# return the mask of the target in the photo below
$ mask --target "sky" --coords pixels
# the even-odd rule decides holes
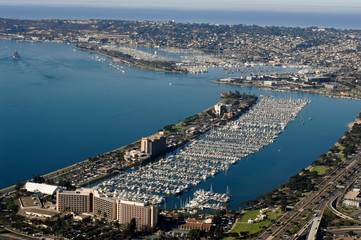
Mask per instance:
[[[246,11],[299,12],[312,13],[316,12],[325,13],[337,13],[341,12],[346,13],[361,13],[361,0],[181,0],[177,1],[173,0],[0,0],[0,5],[20,5],[57,6],[76,6],[122,8],[135,8],[150,9],[148,8],[161,9],[188,10],[217,10],[240,11]]]

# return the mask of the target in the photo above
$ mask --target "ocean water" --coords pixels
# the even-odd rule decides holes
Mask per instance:
[[[140,9],[118,8],[67,7],[25,6],[18,6],[0,5],[0,17],[5,18],[34,19],[76,19],[80,20],[89,19],[105,19],[136,20],[167,21],[174,20],[178,22],[197,23],[226,24],[232,25],[237,24],[269,26],[306,27],[314,26],[332,28],[361,29],[361,14],[357,13],[347,13],[343,12],[327,13],[316,12],[314,13],[295,13],[279,12],[233,11],[199,10],[179,10],[157,9]]]
[[[109,59],[103,62],[94,61],[93,55],[82,51],[74,51],[74,46],[61,43],[34,43],[0,40],[0,188],[26,180],[37,174],[44,174],[80,161],[92,156],[117,148],[149,135],[166,125],[171,124],[204,110],[219,101],[221,92],[238,90],[242,92],[286,98],[305,98],[313,100],[287,128],[273,144],[231,167],[227,173],[223,172],[196,187],[209,189],[211,183],[215,192],[226,192],[226,186],[230,187],[232,196],[231,207],[236,208],[239,203],[256,197],[284,183],[288,178],[306,167],[322,153],[327,151],[348,128],[347,124],[355,119],[361,108],[361,101],[331,98],[318,95],[294,92],[277,92],[261,90],[257,88],[222,85],[211,82],[211,80],[229,76],[238,76],[237,74],[227,75],[220,69],[211,69],[209,73],[196,75],[188,74],[183,75],[146,71],[125,67],[125,74],[110,66]],[[173,206],[178,205],[192,195],[193,189],[178,198],[170,198],[166,205]],[[20,54],[21,60],[12,60],[12,54],[15,48]],[[303,124],[299,120],[300,116],[304,119],[313,118]]]

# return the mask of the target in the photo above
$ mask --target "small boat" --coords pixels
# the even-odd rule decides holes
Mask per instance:
[[[20,55],[16,50],[14,51],[12,57],[13,55],[13,59],[20,59]]]

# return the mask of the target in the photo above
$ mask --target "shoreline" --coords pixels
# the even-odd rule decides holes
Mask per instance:
[[[71,170],[76,170],[78,166],[86,163],[89,162],[89,159],[85,159],[87,160],[80,161],[70,165],[53,171],[39,176],[44,177],[45,181],[46,179],[50,179],[56,175],[60,173],[65,174],[69,172],[71,172]],[[15,190],[16,185],[17,184],[13,185],[0,189],[0,194],[5,194],[11,192]],[[131,143],[120,147],[105,153],[101,153],[104,154],[116,151],[120,151],[127,147],[128,146],[130,146],[139,142],[139,140],[136,141]],[[20,182],[18,183],[23,183],[28,181],[32,179],[28,179]],[[102,175],[103,176],[98,176],[100,177],[104,176]],[[106,175],[108,174],[103,174]]]
[[[91,164],[92,160],[87,159],[82,161],[81,161],[45,174],[41,175],[45,180],[50,180],[54,178],[63,176],[74,171],[78,170],[84,165]],[[115,175],[117,173],[105,173],[101,175],[88,180],[84,182],[78,183],[74,187],[83,187],[109,178]],[[127,149],[135,146],[136,145],[140,145],[140,140],[136,141],[128,144],[112,150],[104,153],[100,153],[96,156],[112,153],[116,153],[123,152]],[[19,182],[14,185],[10,186],[0,189],[0,194],[6,194],[15,191],[15,190],[18,183],[22,184],[32,179],[30,179]],[[127,165],[121,167],[118,172],[123,171],[143,163],[142,161],[127,162],[123,160]],[[193,138],[187,139],[187,141],[176,146],[172,146],[166,150],[173,151],[176,149],[181,148],[185,144],[198,139],[199,136],[195,135]],[[196,115],[205,114],[209,111],[213,109],[216,104],[222,103],[223,99],[222,99],[216,103],[208,108],[196,114]],[[254,105],[256,101],[250,104],[247,104],[248,109],[249,108]],[[225,121],[223,120],[226,123],[235,118],[230,118]],[[239,111],[238,117],[243,114],[243,111]],[[180,125],[184,123],[186,119],[181,122],[175,125]],[[144,162],[151,161],[153,157]]]
[[[169,73],[178,74],[185,74],[189,72],[184,70],[179,69],[173,70],[167,70],[162,68],[156,67],[152,67],[144,65],[129,62],[124,59],[123,59],[118,56],[113,56],[106,52],[108,51],[104,51],[82,47],[78,46],[78,43],[75,47],[75,49],[92,53],[100,54],[104,56],[108,57],[112,59],[116,62],[124,65],[128,67],[144,70],[152,71]],[[151,64],[157,62],[155,61],[145,61]],[[134,60],[138,60],[133,57],[132,58]],[[124,55],[121,51],[119,53]]]
[[[326,97],[333,98],[338,98],[354,100],[361,100],[361,97],[353,97],[343,96],[339,94],[335,95],[326,94],[321,92],[313,91],[305,89],[286,89],[274,86],[266,86],[259,84],[254,84],[256,85],[251,84],[243,83],[245,84],[239,83],[221,82],[220,79],[216,79],[218,80],[212,80],[210,81],[216,83],[220,84],[231,85],[245,87],[254,87],[263,88],[267,90],[274,91],[285,91],[285,92],[289,91],[305,93],[313,94],[317,94],[322,95]]]

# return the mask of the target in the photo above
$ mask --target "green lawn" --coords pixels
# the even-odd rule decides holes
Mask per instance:
[[[259,208],[258,210],[254,210],[246,212],[244,215],[243,214],[234,228],[233,228],[231,232],[235,232],[237,233],[244,232],[248,232],[248,234],[255,234],[261,231],[266,228],[272,224],[272,220],[274,220],[281,215],[281,213],[278,209],[276,212],[267,212],[266,215],[267,215],[269,219],[267,219],[261,222],[250,224],[248,223],[248,219],[253,218],[251,219],[255,219],[259,213]],[[235,238],[231,237],[228,237],[223,239],[224,240],[231,240]]]
[[[324,166],[318,166],[314,167],[310,170],[312,171],[316,171],[318,174],[319,175],[324,175],[329,168]]]
[[[281,211],[278,209],[277,211],[273,212],[269,212],[265,213],[267,214],[269,219],[274,220],[275,220],[281,215],[282,215]]]
[[[339,208],[337,209],[343,212],[353,212],[357,210],[357,208],[353,206],[340,206],[336,207]]]
[[[346,148],[338,143],[334,144],[338,147],[340,151],[342,151]]]
[[[261,222],[251,224],[245,223],[237,223],[237,224],[233,230],[230,232],[235,232],[239,233],[240,232],[249,232],[249,234],[253,234],[258,232],[261,231],[263,226],[267,227],[271,225],[271,220],[268,219]]]
[[[174,126],[173,126],[172,130],[173,129],[176,131],[182,131],[186,129],[187,127],[186,126],[182,126],[182,124],[178,124]]]
[[[257,215],[261,214],[259,212],[259,210],[251,210],[253,211],[248,211],[243,215],[242,216],[239,221],[240,222],[245,222],[247,223],[250,218],[254,219],[258,216]]]

